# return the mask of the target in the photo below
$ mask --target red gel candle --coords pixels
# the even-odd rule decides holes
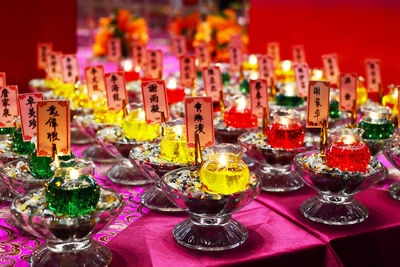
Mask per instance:
[[[167,92],[168,104],[172,104],[180,102],[184,99],[186,95],[184,89],[178,88],[171,89],[167,88]]]
[[[291,149],[301,147],[303,143],[305,135],[305,131],[303,127],[299,124],[293,124],[285,125],[275,122],[271,122],[268,127],[266,134],[268,142],[272,147],[276,148],[287,149]]]
[[[343,135],[336,140],[331,143],[327,149],[325,153],[325,159],[328,166],[332,168],[337,168],[342,171],[357,172],[367,172],[367,167],[370,161],[371,154],[369,149],[367,145],[357,136],[347,135]],[[350,130],[348,129],[342,129],[345,130]]]
[[[223,116],[225,124],[232,127],[237,128],[252,128],[257,126],[258,124],[258,118],[253,114],[251,112],[250,108],[239,109],[237,106],[231,106],[233,107],[229,107],[224,113],[224,116]]]
[[[305,135],[305,131],[300,122],[300,115],[294,110],[278,110],[271,113],[273,120],[268,126],[265,133],[267,137],[268,142],[271,146],[275,148],[286,149],[290,149],[297,148],[303,146],[303,143]]]

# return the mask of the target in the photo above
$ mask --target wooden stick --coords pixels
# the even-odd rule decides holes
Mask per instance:
[[[378,100],[380,105],[382,105],[383,94],[382,85],[380,82],[378,85]]]
[[[226,108],[225,106],[223,94],[223,93],[222,89],[219,93],[219,100],[220,108],[222,113],[224,112]]]
[[[323,157],[325,156],[325,147],[327,143],[327,122],[328,121],[324,120],[323,125],[321,129],[320,138],[320,156]]]
[[[166,120],[164,111],[161,111],[161,124],[165,122]],[[161,126],[161,135],[163,138],[165,131],[164,133],[164,128],[165,127]]]
[[[263,109],[262,129],[263,133],[266,133],[267,132],[268,124],[268,118],[267,109],[265,106]]]
[[[126,104],[126,100],[124,98],[122,101],[123,116],[123,118],[126,118],[127,116]]]
[[[201,166],[202,161],[203,161],[202,157],[202,153],[201,148],[199,136],[196,132],[195,134],[195,164],[197,168],[200,168]]]
[[[243,81],[244,77],[243,64],[240,66],[240,71],[239,82],[241,83]]]
[[[59,159],[57,151],[57,148],[55,143],[53,143],[52,146],[52,156],[53,162],[56,162],[58,167],[59,167]]]
[[[353,108],[351,114],[351,124],[354,129],[356,124],[357,118],[357,101],[355,98],[353,101]]]
[[[276,96],[276,92],[275,81],[273,77],[270,78],[271,93],[271,97],[275,98],[274,97]]]

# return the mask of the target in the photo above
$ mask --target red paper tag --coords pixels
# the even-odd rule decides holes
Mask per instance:
[[[186,130],[187,142],[188,147],[195,147],[195,134],[198,133],[201,147],[213,146],[214,142],[214,137],[213,114],[213,106],[211,97],[185,97]]]
[[[162,51],[160,50],[148,50],[147,53],[147,64],[146,75],[150,78],[157,79],[161,79],[162,77],[163,72]]]
[[[239,46],[228,45],[229,52],[230,66],[230,71],[234,73],[240,72],[242,65],[243,57],[242,52],[242,48]]]
[[[194,86],[195,80],[197,77],[196,67],[195,62],[195,57],[191,55],[184,55],[179,58],[180,68],[180,83],[182,87],[192,88]]]
[[[49,53],[48,52],[46,61],[47,63],[47,78],[50,79],[61,78],[62,74],[62,67],[61,63],[62,53],[57,51],[53,51]]]
[[[266,79],[269,85],[270,79],[274,77],[273,57],[272,55],[259,55],[257,58],[258,66],[259,78],[264,79]]]
[[[164,80],[156,80],[152,81],[142,81],[142,89],[143,103],[145,112],[146,122],[147,124],[151,124],[162,123],[161,112],[164,112],[165,120],[168,121],[169,119],[169,113],[167,96],[165,84]]]
[[[379,92],[379,87],[381,84],[380,62],[380,60],[378,59],[367,59],[365,62],[366,66],[367,86],[367,91],[370,92]]]
[[[256,80],[250,80],[250,92],[251,110],[252,114],[256,115],[259,118],[263,118],[263,114],[264,114],[263,110],[264,106],[266,108],[267,116],[269,116],[268,95],[268,85],[267,80],[263,79],[258,79]]]
[[[97,100],[92,97],[97,94],[102,94],[106,91],[105,87],[104,72],[104,68],[101,64],[96,66],[90,66],[85,68],[85,75],[86,83],[87,87],[88,97],[91,100]]]
[[[295,71],[296,87],[297,95],[301,97],[307,97],[309,78],[310,80],[309,68],[307,63],[294,63],[293,65],[294,73]]]
[[[125,77],[125,73],[121,71],[122,72],[106,73],[104,76],[106,85],[107,101],[108,109],[111,111],[118,111],[123,110],[128,103],[128,99],[126,87]]]
[[[400,107],[400,96],[399,98],[400,94],[400,85],[398,85],[397,88],[398,98],[397,96],[398,100],[398,107]],[[400,122],[400,112],[398,112],[398,122]],[[400,123],[398,123],[398,128],[400,128]]]
[[[14,120],[18,115],[17,100],[18,90],[18,86],[12,85],[10,86],[5,86],[1,87],[0,104],[0,126],[1,128],[5,128],[14,127],[15,125]]]
[[[37,68],[40,69],[45,70],[47,67],[47,54],[53,51],[53,44],[51,43],[38,43],[37,46]]]
[[[340,75],[337,57],[337,54],[325,54],[327,55],[322,55],[322,58],[324,67],[324,71],[327,81],[329,81],[331,83],[336,84],[338,83],[339,75]]]
[[[243,48],[243,43],[242,38],[240,34],[235,34],[231,35],[231,40],[230,44],[234,46],[237,46]]]
[[[107,53],[108,61],[114,62],[118,62],[122,57],[121,44],[121,40],[118,38],[112,38],[108,40]]]
[[[36,102],[44,99],[42,93],[29,93],[25,94],[18,94],[18,105],[21,122],[23,138],[24,141],[28,141],[32,140],[32,138],[37,136],[37,125]]]
[[[198,44],[195,47],[195,52],[196,58],[198,61],[198,67],[201,69],[210,65],[211,63],[211,59],[208,44],[204,42],[202,42]]]
[[[0,86],[6,86],[6,73],[4,72],[0,72]]]
[[[357,76],[355,73],[349,74],[345,74],[341,73],[340,76],[339,82],[340,86],[340,91],[339,89],[340,95],[340,99],[339,103],[340,103],[339,109],[343,111],[352,111],[354,102],[357,98]]]
[[[293,61],[296,63],[305,63],[306,61],[304,46],[302,45],[294,45],[293,47],[292,45]]]
[[[203,70],[203,74],[204,86],[206,95],[211,97],[213,101],[214,102],[215,102],[219,101],[220,97],[220,91],[223,91],[223,86],[221,72],[219,67],[217,66],[212,66],[208,67],[204,67]]]
[[[330,91],[330,83],[326,81],[309,81],[309,88],[307,100],[307,128],[319,128],[323,127],[323,123],[325,119],[328,126],[329,111]]]
[[[275,67],[279,66],[280,62],[280,49],[279,42],[270,42],[268,43],[267,44],[267,54],[272,55],[273,59],[273,64]]]
[[[135,67],[138,66],[142,69],[146,68],[145,67],[146,61],[146,56],[147,48],[145,44],[141,44],[136,43],[132,44],[132,51],[133,63]]]
[[[58,155],[70,155],[70,104],[69,100],[46,100],[42,101],[37,101],[37,156],[52,156],[52,151],[53,143],[56,144],[57,152]]]
[[[63,82],[65,83],[74,84],[78,79],[79,81],[79,73],[78,62],[76,56],[76,55],[71,54],[69,55],[63,55],[62,58],[62,70]]]
[[[177,35],[179,36],[173,36],[172,39],[173,51],[176,57],[179,58],[187,53],[186,40],[185,36],[181,35]]]

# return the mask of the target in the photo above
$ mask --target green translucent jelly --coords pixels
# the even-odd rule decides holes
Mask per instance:
[[[329,118],[335,119],[340,117],[341,113],[341,111],[339,109],[339,102],[334,100],[330,102],[329,107]]]
[[[362,137],[365,139],[370,139],[375,140],[391,138],[393,136],[394,130],[394,126],[393,122],[386,118],[383,119],[378,122],[380,123],[373,123],[367,118],[363,118],[360,122],[358,127],[364,129],[364,132]]]
[[[283,94],[280,94],[276,96],[276,104],[281,106],[290,107],[297,107],[302,105],[304,101],[304,99],[300,97],[296,96],[287,96]]]
[[[220,75],[222,76],[222,81],[225,87],[226,86],[230,84],[230,76],[228,72],[224,72]]]
[[[63,177],[54,177],[49,183],[45,192],[46,199],[50,209],[58,213],[74,216],[86,214],[95,208],[100,198],[100,189],[94,178],[87,176],[81,176],[77,178]]]
[[[36,155],[36,151],[33,151],[30,157],[29,162],[31,172],[33,176],[39,179],[49,179],[54,176],[54,172],[51,170],[51,166],[50,165],[53,161],[52,157],[37,157]],[[67,156],[61,156],[58,158],[62,161],[66,161],[71,159],[75,157],[73,153],[71,151],[71,154]],[[62,166],[65,167],[72,167],[70,166]]]
[[[250,92],[249,84],[249,80],[247,79],[243,79],[243,80],[240,84],[240,89],[242,93],[246,93],[246,94]]]
[[[13,144],[12,142],[13,151],[20,154],[26,155],[32,153],[35,148],[35,144],[29,141],[25,142],[24,142],[21,128],[19,128],[14,132],[13,137]]]
[[[0,135],[5,135],[9,134],[10,135],[14,134],[15,129],[14,127],[10,127],[8,128],[0,128]]]

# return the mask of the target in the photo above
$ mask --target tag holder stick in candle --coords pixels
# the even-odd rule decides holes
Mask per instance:
[[[262,127],[262,132],[265,133],[266,133],[268,126],[268,119],[267,108],[265,107],[263,107],[263,112]]]
[[[161,124],[165,122],[166,120],[164,111],[159,112],[161,113]],[[161,127],[161,137],[165,136],[164,135],[164,127]]]
[[[222,113],[225,111],[226,107],[224,101],[223,92],[222,89],[219,93],[219,100],[220,108]]]
[[[126,100],[124,98],[122,101],[123,118],[126,118],[127,116],[126,104]]]
[[[202,161],[203,161],[202,157],[202,153],[200,141],[198,133],[195,133],[195,164],[198,169],[202,168],[201,167]]]
[[[327,122],[328,121],[324,120],[321,130],[320,137],[320,155],[323,159],[325,156],[325,149],[327,142]]]
[[[276,91],[275,82],[273,77],[270,78],[271,93],[271,97],[274,98],[276,95]]]
[[[357,115],[357,101],[355,98],[353,101],[353,108],[351,114],[351,125],[354,129],[356,127]]]
[[[382,104],[383,94],[382,85],[380,82],[378,85],[378,102],[381,106]]]
[[[59,159],[57,151],[57,147],[55,143],[53,143],[52,146],[52,155],[53,163],[54,161],[57,165],[58,167],[59,165]]]
[[[244,79],[245,76],[244,75],[243,64],[241,64],[240,69],[239,83],[241,83]]]

